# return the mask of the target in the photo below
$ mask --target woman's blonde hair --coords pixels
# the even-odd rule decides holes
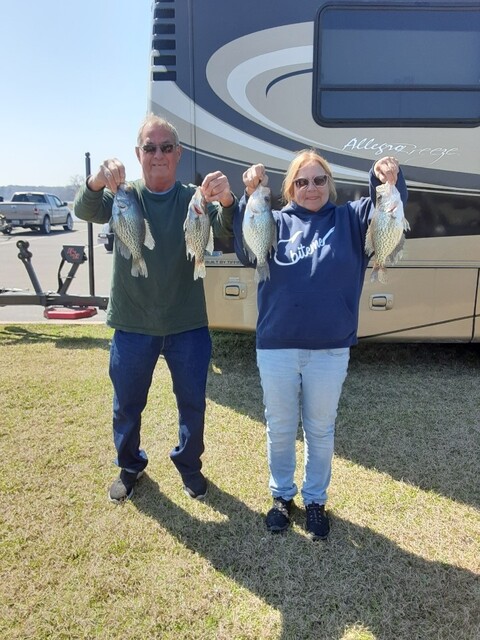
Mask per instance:
[[[301,167],[312,162],[320,165],[328,177],[329,197],[330,201],[335,201],[337,197],[336,190],[331,169],[327,161],[314,149],[306,149],[298,151],[288,167],[282,186],[282,198],[285,203],[289,203],[293,200],[294,190],[294,182]]]

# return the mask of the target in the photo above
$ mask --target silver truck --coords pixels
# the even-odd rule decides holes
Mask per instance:
[[[64,229],[69,231],[73,230],[73,216],[66,202],[62,202],[56,195],[40,192],[15,192],[9,202],[0,202],[0,217],[3,217],[0,231],[5,234],[11,233],[12,229],[17,227],[28,228],[45,234],[49,234],[53,225],[62,225]]]

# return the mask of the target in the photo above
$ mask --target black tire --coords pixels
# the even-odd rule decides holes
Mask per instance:
[[[109,234],[107,237],[107,243],[103,246],[105,246],[105,250],[109,253],[113,252],[114,242],[114,236],[113,234]]]
[[[64,230],[67,231],[73,231],[74,225],[73,217],[70,214],[67,215],[66,224],[63,225]]]
[[[51,233],[51,223],[50,218],[47,214],[44,218],[42,223],[40,227],[40,232],[43,234],[47,235]]]

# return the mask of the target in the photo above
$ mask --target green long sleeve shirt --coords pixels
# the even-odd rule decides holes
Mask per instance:
[[[111,288],[107,313],[107,324],[115,329],[151,335],[169,335],[208,326],[203,280],[193,278],[194,262],[187,258],[183,225],[186,217],[188,205],[196,187],[192,185],[183,185],[178,180],[168,193],[156,194],[147,190],[142,180],[131,182],[155,241],[153,251],[143,247],[142,253],[148,269],[148,278],[131,276],[131,258],[127,260],[114,249]],[[103,224],[111,219],[114,194],[107,189],[96,193],[84,186],[77,194],[74,205],[74,210],[77,217],[85,221]],[[230,238],[233,234],[233,214],[237,203],[236,199],[231,207],[224,208],[218,202],[208,206],[214,234],[220,238]]]

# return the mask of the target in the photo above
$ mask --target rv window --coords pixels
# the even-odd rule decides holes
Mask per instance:
[[[314,118],[321,126],[377,126],[385,123],[391,126],[477,126],[480,122],[480,6],[458,4],[453,5],[437,4],[421,5],[355,4],[341,5],[329,4],[318,12],[315,27],[313,107]]]

